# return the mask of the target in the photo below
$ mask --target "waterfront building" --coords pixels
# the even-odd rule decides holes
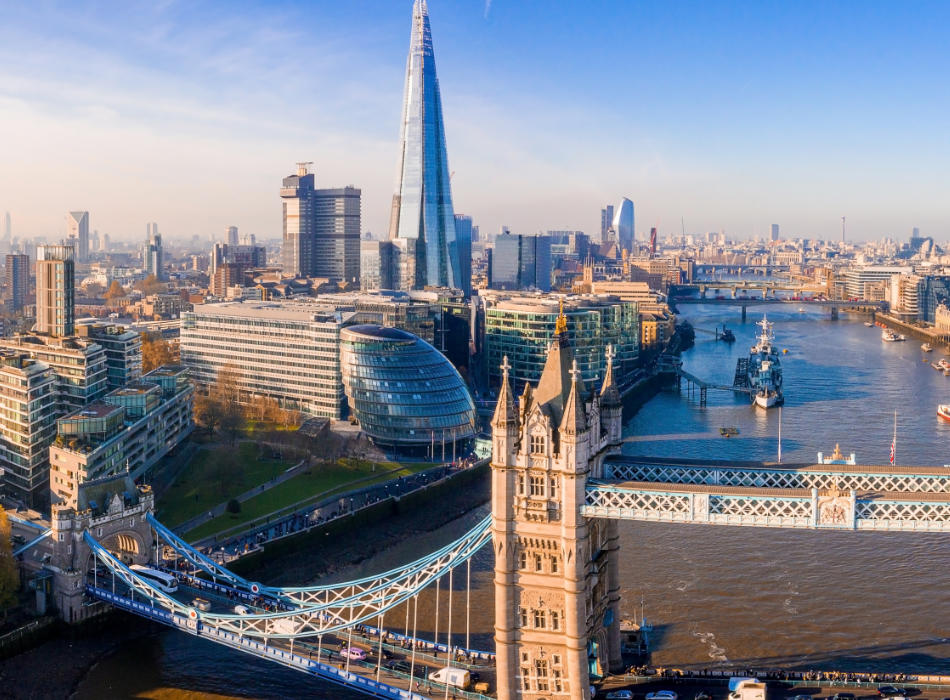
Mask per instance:
[[[121,388],[106,395],[102,401],[94,402],[56,421],[56,436],[49,448],[50,471],[48,484],[58,505],[77,508],[79,487],[86,482],[126,473],[136,479],[184,440],[193,430],[193,389],[185,369],[179,366],[164,366]]]
[[[29,256],[22,254],[7,254],[6,259],[6,271],[7,297],[10,303],[10,309],[14,312],[19,312],[25,304],[30,292],[30,261]]]
[[[56,245],[42,245],[37,247],[36,278],[36,331],[58,337],[73,335],[74,330],[75,301],[74,303],[75,283],[74,250],[72,246]]]
[[[360,288],[365,291],[382,290],[389,290],[394,288],[392,275],[393,271],[393,243],[388,241],[362,240],[360,244]]]
[[[48,500],[49,474],[48,448],[55,435],[59,402],[57,396],[57,378],[47,365],[25,353],[9,349],[0,349],[0,404],[3,408],[0,424],[0,465],[4,495],[18,499],[31,508],[43,507]]]
[[[485,369],[491,385],[497,386],[501,379],[500,366],[504,357],[508,357],[511,378],[517,387],[539,381],[546,359],[548,347],[554,339],[562,305],[567,327],[566,331],[574,350],[582,379],[589,384],[602,381],[606,369],[604,352],[609,343],[616,352],[614,370],[617,382],[622,386],[630,381],[637,366],[640,341],[637,303],[613,297],[586,295],[556,296],[552,295],[510,294],[481,290],[478,299],[483,306],[483,340]]]
[[[420,289],[430,286],[462,288],[462,275],[453,207],[441,101],[426,0],[414,0],[411,39],[407,62],[402,119],[400,125],[400,149],[397,185],[392,204],[390,226],[390,239],[394,241],[398,252],[394,260],[396,285],[403,290]]]
[[[110,390],[118,389],[142,377],[142,341],[140,333],[118,325],[94,322],[80,324],[77,328],[77,335],[88,338],[102,347],[105,353],[107,373],[107,385]],[[174,297],[180,301],[180,297]]]
[[[615,214],[612,222],[612,226],[616,234],[618,242],[622,250],[632,251],[635,234],[634,227],[634,206],[632,201],[627,198],[623,198],[619,207],[615,210]]]
[[[657,310],[650,312],[641,312],[639,315],[640,333],[641,331],[640,344],[641,349],[650,349],[663,348],[675,332],[675,317],[667,311]]]
[[[551,238],[547,236],[514,235],[507,233],[496,237],[491,259],[490,282],[491,289],[510,290],[534,289],[544,292],[551,291]]]
[[[313,276],[355,283],[360,282],[360,264],[361,190],[352,186],[342,188],[316,189],[313,193],[314,231],[313,254]]]
[[[88,260],[89,248],[89,211],[70,211],[67,216],[67,239],[73,247],[76,255],[80,262],[84,262]]]
[[[339,368],[339,335],[342,322],[341,314],[314,303],[296,302],[253,302],[249,301],[196,305],[193,310],[182,315],[180,350],[182,363],[204,392],[214,386],[221,371],[226,369],[237,373],[242,400],[249,402],[262,398],[275,398],[282,407],[313,415],[339,419],[343,417],[345,402]]]
[[[165,275],[163,263],[163,253],[162,240],[159,234],[155,233],[151,235],[143,246],[143,269],[147,277],[153,275],[160,280],[165,280]]]
[[[382,447],[429,452],[432,459],[438,458],[430,452],[434,446],[450,444],[448,455],[453,453],[452,444],[459,446],[458,455],[475,435],[476,413],[473,400],[463,379],[449,361],[430,344],[403,330],[367,324],[347,327],[340,332],[342,378],[351,413],[371,440]]]
[[[297,165],[297,173],[283,179],[280,194],[282,202],[283,222],[282,257],[283,269],[286,274],[305,277],[313,274],[314,254],[314,175],[308,171],[310,163],[300,161]]]
[[[879,265],[877,266],[860,266],[851,268],[844,273],[845,281],[845,293],[847,298],[869,299],[875,294],[869,286],[876,289],[876,283],[882,283],[888,284],[893,275],[908,274],[913,274],[913,268],[909,266]]]

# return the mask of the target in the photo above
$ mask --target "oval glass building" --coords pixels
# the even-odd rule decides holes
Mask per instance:
[[[363,431],[377,445],[420,452],[438,452],[440,444],[469,443],[475,434],[476,412],[472,397],[462,377],[449,361],[430,344],[404,330],[376,325],[356,325],[341,330],[341,366],[344,388],[352,415],[358,420]]]

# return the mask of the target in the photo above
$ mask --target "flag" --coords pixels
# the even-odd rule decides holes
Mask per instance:
[[[896,445],[894,441],[892,441],[890,448],[890,464],[893,465],[895,464],[895,457]]]

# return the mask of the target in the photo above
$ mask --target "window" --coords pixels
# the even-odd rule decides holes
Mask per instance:
[[[522,627],[528,627],[528,612],[526,608],[522,607],[519,610],[520,618]]]
[[[561,663],[561,658],[559,654],[552,655],[552,664],[555,666],[559,666]],[[555,671],[554,673],[555,677],[560,677],[560,671]]]
[[[545,480],[543,476],[530,476],[530,495],[544,497],[544,484]]]
[[[558,573],[559,569],[558,558],[557,556],[551,556],[551,573]]]
[[[559,622],[560,624],[560,613],[557,611],[551,611],[551,629],[556,631],[560,629]]]
[[[523,496],[525,492],[525,480],[523,474],[518,474],[518,494]]]
[[[532,454],[545,454],[545,437],[540,435],[532,435],[530,441],[530,450]]]
[[[546,614],[544,610],[539,609],[534,611],[534,627],[538,629],[544,629],[546,626]]]
[[[525,551],[521,551],[519,555],[519,569],[527,569],[527,554]]]
[[[558,481],[557,477],[551,477],[549,481],[550,497],[553,498],[557,498],[558,490]]]
[[[530,691],[530,683],[529,668],[522,668],[523,687],[525,691]]]
[[[537,678],[538,691],[544,691],[548,690],[548,668],[547,661],[539,659],[535,661],[535,666]]]
[[[542,559],[541,555],[535,555],[535,572],[539,572],[543,571]]]

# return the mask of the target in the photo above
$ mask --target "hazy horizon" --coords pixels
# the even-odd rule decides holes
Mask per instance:
[[[599,209],[626,196],[635,202],[638,235],[657,225],[661,233],[703,232],[724,230],[729,238],[765,237],[774,222],[785,236],[840,240],[840,216],[848,216],[848,240],[906,239],[914,226],[941,243],[950,237],[950,207],[940,185],[950,146],[943,123],[949,98],[939,88],[949,59],[941,35],[950,11],[944,4],[828,3],[642,6],[624,3],[450,2],[429,2],[456,212],[468,214],[487,233],[504,224],[520,234],[562,228],[599,234]],[[222,237],[226,224],[267,239],[281,235],[280,181],[299,159],[313,161],[318,185],[361,187],[363,231],[386,234],[393,188],[412,3],[379,1],[316,5],[300,2],[228,4],[162,2],[151,8],[104,2],[9,4],[0,9],[1,212],[11,211],[14,235],[62,237],[67,210],[90,210],[90,227],[117,240],[144,240],[147,221],[172,239]]]

